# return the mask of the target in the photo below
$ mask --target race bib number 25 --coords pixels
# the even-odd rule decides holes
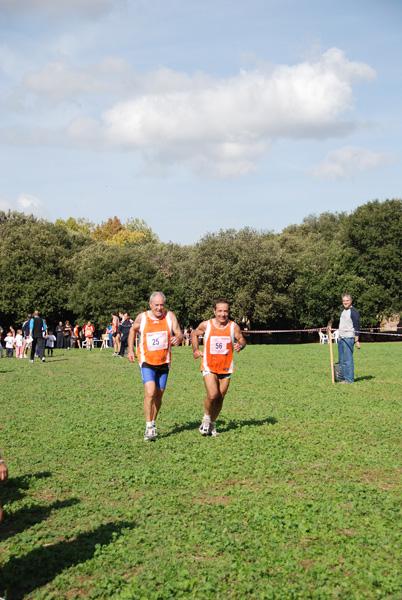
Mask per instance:
[[[166,331],[161,331],[163,332],[146,333],[147,341],[147,346],[149,351],[164,350],[168,348],[168,335]]]
[[[231,340],[230,336],[211,336],[210,349],[210,354],[218,354],[225,355],[229,353],[229,345],[231,344]]]

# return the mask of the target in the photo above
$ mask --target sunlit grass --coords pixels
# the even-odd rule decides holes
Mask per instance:
[[[236,367],[218,424],[218,438],[203,438],[197,431],[203,412],[204,389],[199,365],[188,348],[174,349],[173,363],[158,424],[159,437],[155,443],[144,443],[143,395],[139,369],[107,351],[62,351],[44,364],[2,359],[0,365],[3,384],[0,435],[1,447],[10,471],[10,480],[0,488],[4,517],[0,530],[0,595],[8,599],[94,598],[153,599],[185,598],[350,599],[399,598],[402,587],[402,514],[401,343],[367,344],[355,356],[356,384],[331,384],[328,347],[317,344],[296,346],[250,346],[236,358]]]

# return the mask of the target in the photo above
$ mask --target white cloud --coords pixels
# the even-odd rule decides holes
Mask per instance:
[[[104,147],[116,147],[128,150],[138,149],[154,152],[155,157],[166,156],[168,148],[172,158],[180,147],[185,148],[188,159],[202,165],[213,164],[215,172],[241,176],[255,170],[257,157],[264,154],[271,141],[280,137],[324,139],[349,133],[357,126],[352,120],[344,120],[345,113],[353,109],[353,84],[363,80],[373,81],[376,73],[367,64],[348,61],[341,50],[334,48],[329,50],[317,62],[306,62],[293,66],[260,67],[250,71],[242,70],[238,76],[219,81],[198,73],[193,79],[165,69],[143,80],[141,92],[103,112],[98,126],[92,118],[86,126],[82,117],[72,124],[67,133],[75,143],[91,145],[102,140]],[[241,160],[228,155],[228,148],[242,154]]]
[[[347,135],[358,126],[353,110],[353,86],[360,81],[371,81],[376,77],[373,69],[364,63],[348,61],[342,49],[332,48],[315,61],[307,61],[291,66],[260,65],[230,78],[218,79],[204,73],[197,73],[192,76],[165,68],[141,76],[133,73],[129,64],[124,60],[108,58],[98,64],[79,69],[72,68],[66,60],[48,63],[39,71],[27,73],[24,79],[25,91],[43,111],[42,122],[36,117],[34,131],[28,134],[14,126],[2,132],[2,138],[17,143],[34,145],[67,144],[98,150],[118,149],[142,152],[147,170],[161,171],[174,164],[189,164],[195,171],[225,178],[246,175],[256,171],[259,158],[268,152],[277,138],[325,139]],[[119,99],[107,110],[100,109],[113,98]],[[65,101],[75,106],[67,113]]]
[[[395,155],[387,153],[375,153],[363,148],[355,146],[346,146],[336,150],[329,152],[323,161],[317,164],[312,166],[309,170],[310,175],[316,179],[352,179],[358,172],[371,171],[389,165],[393,164],[398,160]]]
[[[20,193],[17,199],[16,206],[16,210],[25,214],[32,214],[37,217],[45,217],[47,212],[41,200],[35,197],[25,193]]]
[[[31,214],[37,217],[41,218],[47,216],[47,211],[44,206],[41,200],[35,197],[25,193],[20,193],[17,198],[15,202],[12,203],[0,197],[0,210],[6,212],[10,211],[14,211],[21,212],[27,215]]]
[[[0,0],[0,9],[10,13],[41,13],[57,15],[68,13],[76,13],[85,14],[89,16],[95,16],[109,11],[115,7],[123,5],[123,0]]]

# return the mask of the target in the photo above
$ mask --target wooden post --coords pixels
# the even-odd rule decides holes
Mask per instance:
[[[328,341],[330,349],[330,357],[331,369],[331,373],[332,383],[335,383],[334,368],[333,349],[332,338],[331,331],[331,327],[328,327],[327,331],[328,335]]]

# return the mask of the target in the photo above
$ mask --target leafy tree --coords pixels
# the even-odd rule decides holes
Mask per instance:
[[[262,234],[250,228],[237,231],[231,229],[214,234],[208,234],[194,247],[189,249],[187,262],[183,266],[182,278],[186,289],[187,308],[190,319],[193,323],[211,317],[212,307],[217,298],[221,296],[226,297],[231,305],[231,313],[234,320],[241,321],[247,317],[254,327],[266,327],[287,321],[292,314],[291,298],[287,291],[294,277],[291,264],[287,261],[286,252],[280,247],[277,237],[273,234]]]
[[[173,273],[165,268],[166,262],[164,249],[157,243],[141,245],[112,246],[103,242],[99,242],[83,249],[73,257],[71,263],[74,274],[74,282],[70,289],[68,306],[81,322],[91,319],[97,327],[104,328],[110,321],[110,311],[128,311],[131,316],[135,316],[140,312],[148,308],[148,299],[152,291],[159,290],[163,291],[167,297],[169,309],[175,310],[179,284],[178,279],[171,281]]]
[[[121,246],[140,242],[156,241],[157,237],[153,232],[151,228],[146,224],[144,220],[134,219],[129,219],[124,226],[116,216],[102,223],[101,225],[95,225],[93,232],[93,237],[97,240],[102,240],[107,243]]]
[[[58,219],[55,222],[56,225],[64,226],[68,229],[77,233],[80,233],[88,235],[92,235],[95,227],[95,224],[83,218],[76,218],[71,217],[66,220]]]
[[[366,325],[376,325],[383,315],[402,312],[402,200],[397,199],[382,201],[375,200],[357,208],[348,219],[345,229],[345,244],[349,249],[344,268],[365,279],[366,285],[359,298],[359,309],[364,313]]]
[[[0,279],[2,283],[0,290],[0,303],[7,320],[17,324],[21,322],[27,313],[37,308],[51,325],[60,318],[71,318],[67,306],[67,297],[71,280],[69,266],[69,260],[77,251],[91,242],[87,237],[72,233],[64,227],[18,213],[0,213]]]

